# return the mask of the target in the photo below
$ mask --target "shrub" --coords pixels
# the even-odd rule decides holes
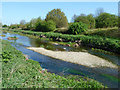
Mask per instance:
[[[76,35],[82,33],[80,32],[85,32],[87,29],[87,25],[82,23],[83,22],[76,22],[74,23],[69,27],[68,32],[69,34],[73,34]]]
[[[50,20],[48,22],[47,20],[45,27],[46,25],[46,31],[45,29],[46,32],[53,31],[56,29],[56,25],[54,21]]]
[[[46,21],[42,21],[37,23],[36,26],[36,31],[46,32],[53,31],[57,28],[56,27],[55,23],[51,20],[47,21],[46,23]]]

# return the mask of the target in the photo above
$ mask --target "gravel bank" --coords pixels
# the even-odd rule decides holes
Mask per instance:
[[[53,51],[42,48],[38,47],[40,48],[36,47],[27,47],[27,49],[29,49],[44,55],[58,59],[63,60],[69,62],[78,64],[90,67],[105,67],[116,68],[118,67],[114,64],[108,61],[93,55],[89,54],[90,53],[80,52],[74,52],[60,51]]]

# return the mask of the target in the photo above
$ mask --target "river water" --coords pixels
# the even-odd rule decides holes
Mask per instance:
[[[120,81],[119,79],[118,81],[118,71],[117,69],[98,67],[100,68],[93,68],[87,67],[80,65],[67,62],[60,60],[55,59],[38,53],[28,49],[25,48],[28,47],[43,47],[47,49],[58,51],[76,51],[76,52],[80,51],[84,51],[97,56],[105,59],[119,66],[120,66],[120,55],[114,54],[106,54],[102,52],[98,52],[94,51],[89,48],[82,47],[78,48],[70,47],[59,45],[49,43],[49,41],[33,38],[16,34],[6,33],[4,33],[2,34],[6,36],[4,37],[3,37],[0,36],[3,40],[8,40],[9,42],[13,42],[10,44],[16,48],[16,49],[20,51],[24,54],[28,55],[29,59],[31,59],[39,62],[41,67],[45,69],[47,69],[47,71],[61,75],[68,75],[70,74],[75,75],[79,75],[88,77],[96,80],[111,88],[118,88]],[[6,38],[10,37],[13,37],[15,36],[19,38],[16,40],[9,40]]]

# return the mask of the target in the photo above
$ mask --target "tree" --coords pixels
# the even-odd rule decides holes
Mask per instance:
[[[1,27],[7,27],[7,25],[5,24]]]
[[[11,24],[9,28],[13,29],[18,28],[18,24]]]
[[[120,16],[118,16],[118,27],[120,31]]]
[[[85,14],[81,14],[81,15],[77,17],[74,21],[75,22],[80,22],[84,23],[89,27],[87,28],[91,27],[89,25],[89,20],[88,20],[86,15]]]
[[[43,31],[44,29],[44,25],[45,27],[44,23],[45,24],[44,22],[46,21],[41,21],[43,20],[39,17],[38,17],[35,22],[35,30],[38,31]]]
[[[95,19],[92,14],[89,14],[87,17],[85,14],[81,14],[81,15],[77,17],[74,21],[75,22],[81,22],[87,25],[89,27],[87,28],[91,28],[90,29],[95,27]]]
[[[24,29],[25,27],[26,21],[25,20],[21,20],[19,26],[19,28]]]
[[[85,32],[87,29],[87,25],[81,22],[76,22],[74,23],[69,27],[68,32],[69,34],[73,34],[76,35],[82,33],[80,32]]]
[[[39,21],[41,21],[41,18],[39,17],[37,18],[35,18],[31,19],[29,23],[28,28],[30,28],[30,30],[35,30],[36,26],[36,23]]]
[[[54,22],[51,20],[47,21],[41,21],[36,24],[36,26],[35,30],[38,31],[45,32],[54,31],[56,29],[56,25],[55,22]]]
[[[96,8],[95,14],[96,12],[96,17],[100,15],[102,13],[104,13],[104,9],[102,8],[98,8],[97,10]]]
[[[107,13],[102,13],[97,17],[96,18],[96,28],[102,28],[113,27],[118,25],[118,20],[117,16]]]
[[[0,28],[2,28],[2,23],[0,21]]]
[[[56,23],[56,27],[59,28],[63,27],[67,27],[68,25],[67,17],[65,16],[64,12],[61,11],[61,9],[54,9],[49,12],[48,13],[45,20],[47,21],[52,20]]]
[[[89,22],[89,27],[87,28],[93,29],[91,28],[95,28],[95,19],[92,14],[89,14],[87,17],[87,18]]]
[[[71,22],[75,22],[74,21],[77,17],[77,15],[75,13],[74,16],[72,18]]]
[[[20,25],[22,25],[26,24],[26,21],[25,20],[21,20],[20,23]]]
[[[114,15],[111,15],[110,22],[111,20],[110,27],[112,27],[118,26],[118,16]]]

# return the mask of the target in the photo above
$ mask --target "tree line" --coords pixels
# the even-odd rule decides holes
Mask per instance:
[[[87,29],[99,28],[116,27],[118,26],[118,16],[108,13],[105,12],[101,9],[97,10],[97,14],[95,17],[93,14],[85,15],[86,14],[75,15],[72,17],[72,21],[74,22],[68,23],[67,17],[66,17],[64,12],[61,11],[61,9],[55,9],[51,10],[51,11],[47,13],[46,18],[42,20],[40,17],[31,19],[30,22],[26,22],[25,20],[21,20],[20,23],[21,24],[12,24],[8,27],[12,29],[19,28],[25,30],[31,30],[44,32],[55,31],[57,27],[58,28],[66,28],[69,30],[67,31],[72,31],[72,30],[69,29],[75,29],[74,31],[76,31],[78,29],[83,28],[83,29],[81,30],[84,31],[86,30],[83,30],[89,28]],[[7,27],[7,25],[3,25],[3,27]],[[81,32],[81,31],[77,31],[79,32]],[[80,28],[77,28],[78,27]],[[83,27],[84,27],[86,28],[84,28]]]

